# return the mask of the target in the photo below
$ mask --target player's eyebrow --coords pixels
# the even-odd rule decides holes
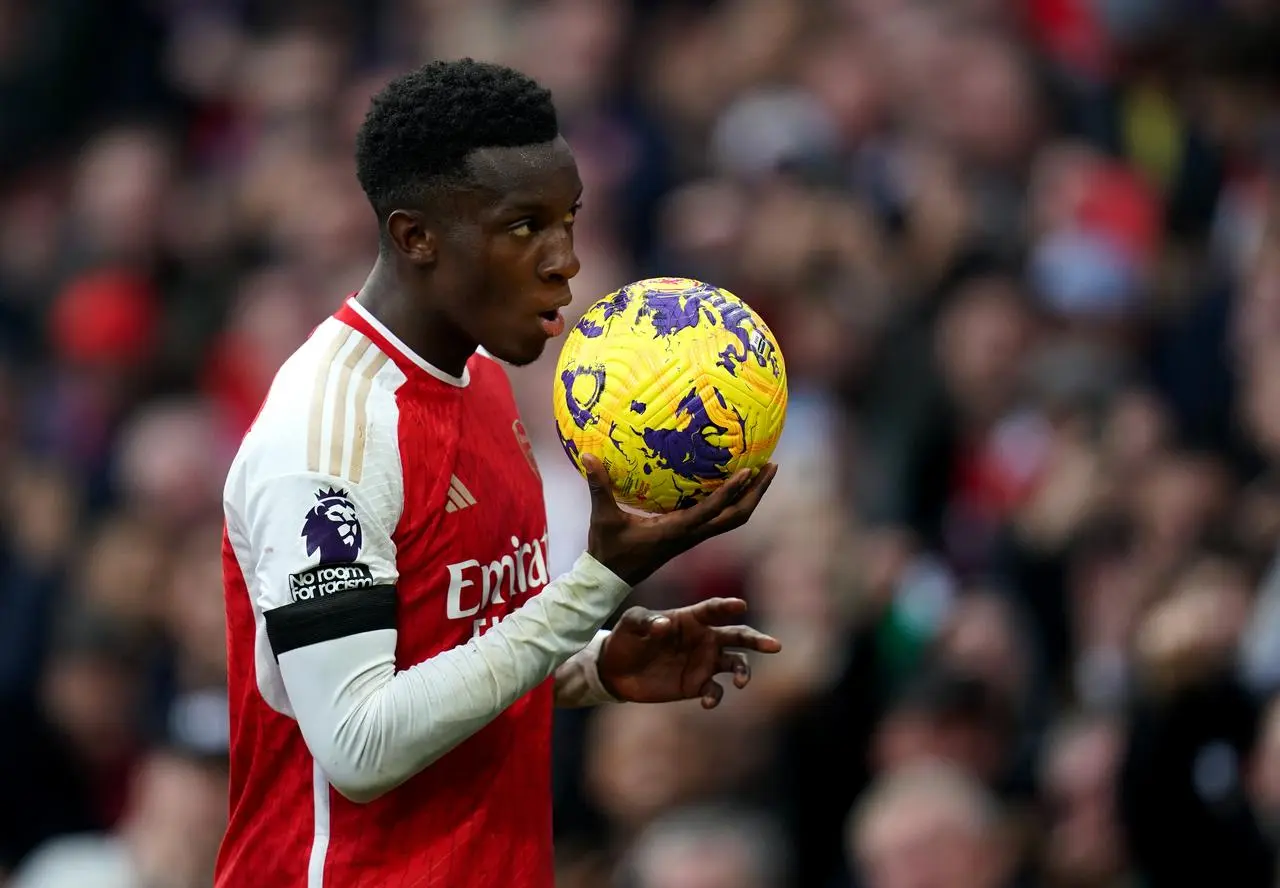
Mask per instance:
[[[545,211],[550,208],[549,202],[531,199],[512,202],[505,202],[499,206],[499,212],[504,214],[522,212],[534,212]]]
[[[554,208],[549,200],[530,197],[517,197],[517,198],[500,202],[496,208],[496,212],[501,215],[523,213],[554,212]],[[583,192],[581,188],[570,205],[570,210],[577,210],[581,205]]]

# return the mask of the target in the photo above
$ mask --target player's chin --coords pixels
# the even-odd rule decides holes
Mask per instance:
[[[544,352],[549,341],[547,336],[540,334],[485,347],[492,355],[505,363],[514,366],[526,366],[536,361]]]

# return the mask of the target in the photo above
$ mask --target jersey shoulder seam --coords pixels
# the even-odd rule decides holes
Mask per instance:
[[[394,366],[391,357],[381,350],[373,340],[351,326],[335,320],[322,326],[281,370],[251,434],[258,439],[258,448],[289,447],[296,455],[290,462],[297,472],[325,475],[359,485],[366,469],[372,426],[395,410],[395,383],[386,376]],[[389,429],[389,440],[397,441],[396,429]]]

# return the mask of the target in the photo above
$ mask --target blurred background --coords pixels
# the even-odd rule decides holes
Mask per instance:
[[[685,556],[635,592],[637,602],[665,608],[715,594],[744,594],[756,621],[786,645],[720,708],[619,706],[562,714],[557,724],[556,818],[561,888],[1274,888],[1280,809],[1280,33],[1268,0],[350,0],[0,0],[0,883],[7,888],[205,888],[226,813],[226,721],[219,546],[223,473],[277,366],[363,280],[377,249],[375,223],[353,176],[352,139],[370,96],[386,79],[430,58],[469,55],[519,66],[552,87],[588,191],[578,230],[578,309],[627,281],[656,274],[698,277],[734,290],[762,312],[781,340],[793,389],[778,482],[752,525]],[[556,441],[548,404],[554,352],[514,377],[546,480],[554,555],[562,571],[583,545],[588,498]]]

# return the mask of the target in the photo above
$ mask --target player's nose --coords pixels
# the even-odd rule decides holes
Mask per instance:
[[[547,283],[564,283],[576,276],[582,266],[574,250],[572,238],[566,235],[559,238],[547,249],[538,265],[538,273],[541,280]]]

